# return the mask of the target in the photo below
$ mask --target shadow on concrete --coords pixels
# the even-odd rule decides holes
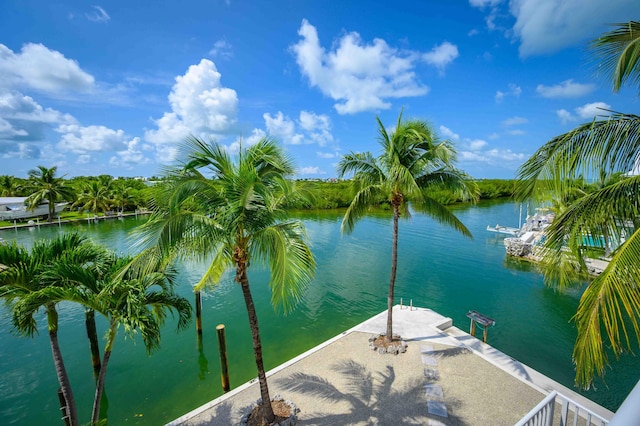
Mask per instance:
[[[449,413],[447,418],[428,414],[425,381],[421,370],[416,373],[416,377],[407,384],[402,386],[395,385],[395,372],[393,366],[387,365],[385,372],[372,372],[363,365],[353,360],[344,360],[330,367],[344,379],[342,386],[335,385],[323,377],[297,372],[286,378],[278,379],[277,384],[284,389],[312,396],[318,400],[318,407],[326,406],[321,402],[334,403],[345,403],[348,407],[347,411],[337,408],[333,413],[329,410],[325,412],[300,413],[299,424],[314,425],[373,424],[383,425],[402,424],[426,425],[429,419],[436,420],[446,425],[465,425],[464,421],[451,414],[462,402],[446,398],[443,400]]]

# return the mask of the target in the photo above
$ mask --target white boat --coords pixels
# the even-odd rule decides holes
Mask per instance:
[[[41,204],[32,210],[28,209],[25,203],[27,197],[0,197],[0,220],[10,221],[41,217],[46,218],[49,212],[48,205],[47,203]],[[56,214],[62,211],[69,203],[55,203],[55,212]]]

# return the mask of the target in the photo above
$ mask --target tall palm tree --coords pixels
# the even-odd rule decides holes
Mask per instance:
[[[357,191],[344,216],[341,227],[342,232],[350,233],[359,219],[366,215],[367,210],[370,206],[380,204],[381,199],[388,201],[393,211],[393,231],[390,281],[387,302],[388,311],[386,333],[386,340],[393,341],[392,314],[397,265],[398,225],[399,217],[410,218],[409,201],[415,210],[426,214],[443,224],[450,226],[467,237],[471,237],[470,231],[444,206],[429,195],[429,189],[447,189],[473,198],[477,192],[473,183],[469,181],[466,175],[454,167],[455,151],[449,142],[440,140],[427,123],[419,120],[403,120],[401,111],[394,131],[389,133],[377,116],[379,139],[382,151],[378,157],[374,157],[370,152],[358,153],[351,152],[343,157],[338,166],[338,172],[341,177],[353,172],[353,181],[356,186]]]
[[[606,269],[588,285],[580,301],[575,318],[578,334],[573,353],[577,384],[589,388],[596,374],[603,376],[608,360],[602,334],[603,329],[609,345],[617,357],[625,348],[631,349],[631,333],[640,340],[640,290],[637,283],[640,272],[640,176],[640,116],[613,112],[610,116],[583,124],[564,134],[555,137],[538,149],[531,158],[520,167],[518,174],[520,182],[518,198],[525,199],[547,184],[565,192],[565,183],[582,174],[594,179],[620,172],[624,173],[625,177],[585,195],[573,203],[555,219],[547,232],[546,259],[551,266],[544,271],[549,284],[567,285],[574,275],[563,270],[558,274],[555,267],[564,259],[567,245],[573,258],[569,264],[581,271],[585,270],[583,240],[585,236],[607,235],[612,238],[625,241],[614,253]],[[640,22],[633,21],[616,25],[614,29],[593,41],[592,47],[601,59],[600,68],[611,77],[616,92],[626,83],[640,85]],[[633,224],[630,236],[628,224]]]
[[[55,214],[55,202],[59,200],[70,200],[74,198],[75,194],[73,188],[67,185],[62,177],[56,177],[57,167],[47,168],[43,166],[38,166],[38,168],[29,171],[29,177],[24,187],[25,191],[30,194],[26,201],[29,205],[29,208],[33,209],[45,201],[48,203],[48,221],[51,222]]]
[[[63,234],[52,240],[37,240],[30,252],[15,242],[0,246],[0,263],[7,267],[0,272],[0,298],[4,299],[13,313],[13,326],[21,335],[32,336],[38,331],[35,314],[40,308],[44,308],[47,318],[48,329],[55,369],[66,406],[65,413],[71,425],[78,425],[76,405],[58,340],[58,314],[55,305],[62,300],[60,297],[65,283],[47,276],[47,272],[58,262],[86,265],[97,261],[102,252],[76,232],[71,234]],[[30,308],[25,310],[25,301],[28,301]]]
[[[11,176],[7,175],[0,175],[0,196],[6,197],[15,196],[18,190],[18,186],[15,179]]]
[[[197,259],[212,258],[207,270],[195,289],[216,284],[224,271],[231,268],[235,269],[235,281],[240,285],[247,310],[262,400],[258,415],[270,424],[275,419],[263,363],[262,346],[257,316],[247,274],[249,266],[262,263],[270,267],[270,284],[273,306],[282,306],[287,312],[299,298],[315,273],[315,260],[305,241],[306,235],[303,225],[300,221],[287,220],[283,211],[279,208],[291,192],[291,183],[284,178],[294,172],[292,163],[274,141],[266,138],[248,148],[241,149],[235,160],[216,142],[207,143],[191,136],[185,143],[186,163],[171,173],[164,195],[157,195],[157,207],[140,232],[142,247],[156,247],[163,253],[176,253]]]

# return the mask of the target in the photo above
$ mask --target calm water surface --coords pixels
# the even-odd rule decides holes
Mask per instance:
[[[497,324],[488,332],[490,344],[571,388],[574,374],[570,356],[577,331],[570,320],[576,309],[580,295],[580,290],[559,293],[544,287],[542,277],[531,264],[506,260],[502,237],[486,231],[487,224],[517,226],[518,207],[510,203],[483,203],[476,206],[456,209],[456,213],[474,235],[474,240],[467,239],[421,215],[400,223],[398,273],[395,296],[413,300],[414,305],[428,307],[452,318],[455,325],[466,330],[468,323],[465,313],[472,308],[493,317]],[[196,342],[195,325],[178,334],[171,320],[163,329],[161,349],[148,357],[141,340],[119,338],[114,347],[106,383],[106,393],[110,424],[161,425],[222,394],[215,325],[225,323],[232,385],[237,386],[256,376],[246,311],[240,289],[229,273],[218,287],[203,296],[204,344],[200,350]],[[303,214],[317,262],[317,276],[295,311],[285,317],[271,308],[267,271],[252,270],[249,275],[260,323],[266,368],[270,369],[385,309],[390,264],[391,222],[390,217],[371,217],[361,221],[352,235],[340,236],[341,215],[337,213]],[[33,339],[18,337],[12,334],[9,314],[0,307],[0,423],[13,425],[56,424],[59,417],[59,406],[56,394],[58,386],[53,365],[44,316],[39,319],[40,335]],[[60,307],[60,342],[83,423],[89,420],[94,389],[88,344],[85,335],[82,308],[63,303]],[[634,357],[624,356],[606,373],[606,384],[600,381],[585,395],[614,411],[640,377],[640,366]],[[129,218],[93,224],[67,225],[64,230],[76,230],[120,252],[127,252],[127,233],[143,221]],[[55,227],[0,231],[0,237],[30,247],[35,239],[52,237],[60,231]],[[203,264],[181,264],[179,293],[193,300],[192,286],[204,272]],[[99,333],[106,332],[106,321],[99,319]]]

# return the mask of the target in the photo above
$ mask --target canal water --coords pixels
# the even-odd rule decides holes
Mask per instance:
[[[544,286],[542,276],[531,263],[506,259],[502,236],[486,231],[486,225],[518,226],[518,207],[512,203],[489,203],[455,208],[455,213],[475,236],[470,240],[418,213],[400,223],[396,300],[412,301],[414,305],[430,308],[452,318],[455,326],[468,329],[467,311],[476,310],[496,319],[496,325],[489,330],[489,344],[571,388],[574,376],[571,354],[576,332],[571,319],[578,305],[581,289],[559,292]],[[141,340],[120,338],[114,345],[105,387],[110,424],[158,425],[168,422],[222,394],[215,326],[225,323],[232,388],[256,377],[246,310],[240,289],[228,273],[217,287],[203,295],[204,344],[198,348],[194,324],[187,330],[177,334],[172,320],[163,328],[161,349],[148,357]],[[271,307],[267,272],[252,265],[249,277],[259,317],[266,369],[272,368],[384,310],[390,269],[391,218],[384,214],[371,216],[359,222],[351,235],[340,235],[341,214],[336,212],[302,213],[317,262],[317,275],[294,312],[284,316]],[[40,335],[32,339],[12,335],[10,317],[4,307],[0,307],[0,424],[13,425],[56,424],[59,417],[56,381],[44,316],[39,317]],[[94,386],[82,308],[71,304],[60,305],[60,342],[82,421],[89,422]],[[586,395],[612,411],[618,407],[640,377],[640,364],[631,355],[623,355],[607,372]],[[62,231],[75,230],[121,253],[129,250],[128,232],[144,220],[132,218],[62,226]],[[54,237],[60,230],[59,226],[0,231],[0,237],[30,247],[35,239]],[[192,287],[204,271],[205,264],[181,263],[179,293],[193,301]],[[106,329],[106,321],[99,319],[100,336]]]

